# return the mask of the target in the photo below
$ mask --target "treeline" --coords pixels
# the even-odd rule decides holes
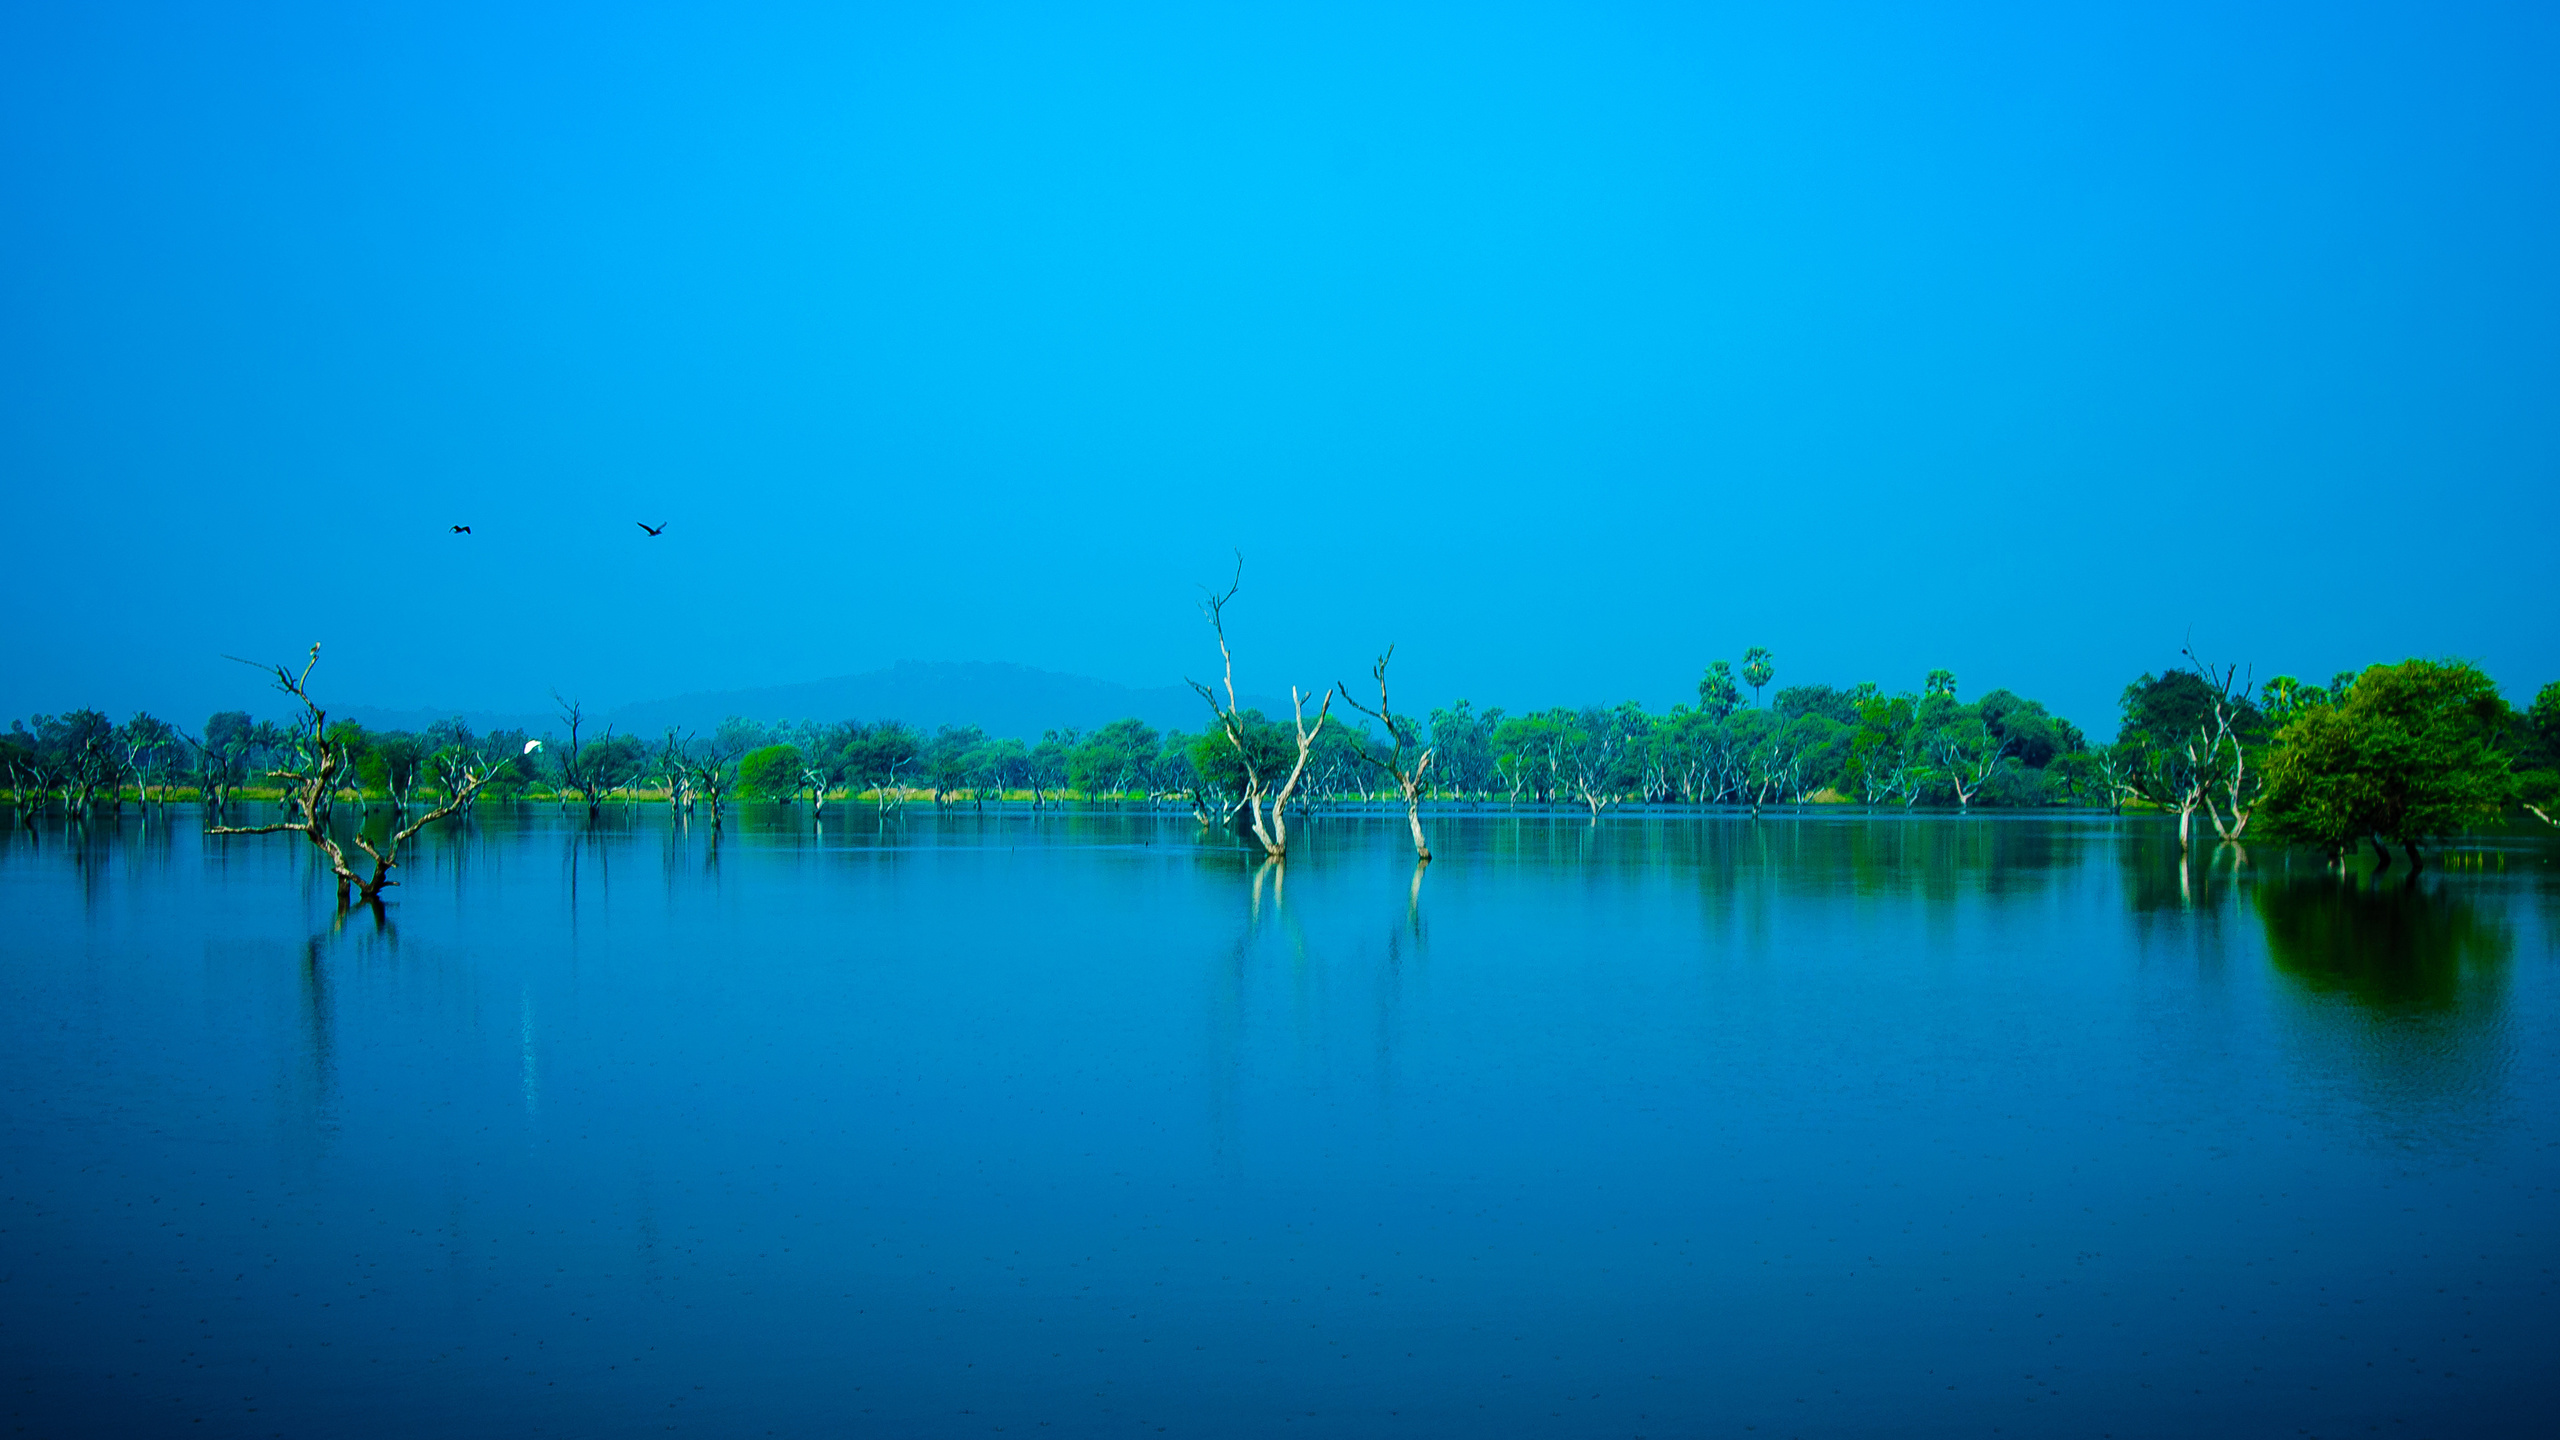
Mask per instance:
[[[2255,834],[2316,845],[2335,863],[2368,842],[2379,868],[2391,864],[2388,846],[2400,846],[2413,870],[2421,863],[2420,846],[2502,818],[2518,805],[2547,824],[2560,821],[2560,682],[2544,684],[2528,709],[2514,709],[2488,674],[2467,663],[2416,659],[2339,674],[2323,687],[2280,674],[2259,687],[2239,679],[2236,667],[2215,668],[2190,658],[2187,667],[2143,677],[2124,692],[2124,723],[2117,742],[2093,758],[2110,790],[2176,814],[2182,851],[2193,845],[2201,813],[2219,842],[2237,844]]]
[[[1654,713],[1636,704],[1512,712],[1465,701],[1431,711],[1407,742],[1430,750],[1425,791],[1432,800],[1578,807],[1594,815],[1618,805],[1768,806],[1842,802],[1875,807],[2157,807],[2229,841],[2272,828],[2337,850],[2365,839],[2410,846],[2521,801],[2547,817],[2560,784],[2560,684],[2545,687],[2531,709],[2513,712],[2476,668],[2415,660],[2310,684],[2283,675],[2256,687],[2197,662],[2139,678],[2124,691],[2118,739],[2102,746],[2038,702],[1998,688],[1967,701],[1950,671],[1930,671],[1916,692],[1809,684],[1774,689],[1774,657],[1759,649],[1706,668],[1694,702]],[[1162,732],[1136,719],[1020,740],[959,726],[926,731],[895,720],[773,723],[733,717],[708,734],[592,735],[573,705],[547,734],[476,733],[456,719],[416,732],[370,732],[342,720],[324,733],[351,760],[351,793],[402,809],[487,772],[483,796],[599,805],[650,798],[717,809],[728,800],[961,804],[1070,798],[1179,804],[1211,817],[1231,814],[1246,779],[1245,757],[1222,729]],[[267,771],[294,771],[314,744],[307,731],[223,711],[193,734],[141,713],[119,725],[94,709],[17,721],[0,744],[0,764],[22,813],[54,802],[72,810],[193,794],[215,805],[262,792]],[[1312,742],[1295,805],[1394,800],[1388,736],[1337,711]],[[1263,774],[1285,771],[1297,753],[1293,726],[1246,710],[1242,734]]]

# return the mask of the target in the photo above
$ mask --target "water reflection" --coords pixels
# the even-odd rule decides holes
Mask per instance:
[[[2264,927],[2269,954],[2277,969],[2311,992],[2340,995],[2374,1010],[2449,1009],[2466,997],[2466,988],[2482,996],[2496,991],[2513,944],[2505,926],[2484,915],[2472,901],[2435,883],[2387,879],[2379,884],[2324,877],[2277,878],[2250,887],[2250,897]]]
[[[2323,875],[2275,876],[2249,888],[2272,965],[2295,997],[2281,1028],[2297,1093],[2361,1140],[2403,1156],[2476,1159],[2513,1109],[2511,1071],[2514,1047],[2508,1019],[2509,930],[2499,917],[2460,890],[2438,882],[2387,879],[2381,884]]]
[[[1651,814],[1437,816],[1425,868],[1395,814],[1313,816],[1285,868],[1161,811],[736,807],[725,827],[655,809],[491,805],[421,836],[387,917],[338,912],[324,871],[298,841],[204,838],[189,817],[0,831],[0,1086],[14,1097],[0,1263],[23,1310],[21,1396],[66,1433],[152,1428],[147,1408],[214,1382],[257,1400],[225,1434],[343,1431],[301,1396],[339,1396],[415,1436],[704,1411],[694,1429],[796,1433],[814,1416],[893,1406],[907,1432],[1121,1433],[1140,1404],[1206,1433],[1280,1433],[1324,1409],[1329,1433],[1403,1433],[1332,1418],[1405,1403],[1435,1432],[1792,1430],[1853,1433],[1900,1406],[1913,1433],[2334,1431],[2352,1414],[2435,1413],[2447,1429],[2500,1433],[2498,1402],[2542,1373],[2552,1103],[2560,896],[2539,834],[2496,874],[2449,858],[2418,887],[2348,885],[2274,846],[2178,853],[2168,825],[2145,817]],[[1525,1376],[1583,1409],[1529,1412],[1500,1387]],[[206,1351],[225,1328],[276,1340],[253,1357]],[[2052,1367],[2058,1386],[2003,1402],[1993,1387]],[[2247,1408],[2281,1381],[2298,1415]],[[1491,1400],[1525,1423],[1465,1423]]]

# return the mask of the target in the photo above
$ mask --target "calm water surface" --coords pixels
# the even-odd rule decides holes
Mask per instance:
[[[1133,815],[734,816],[723,835],[644,808],[589,824],[541,810],[492,814],[422,850],[388,914],[340,922],[297,840],[202,838],[193,814],[0,838],[0,1371],[12,1433],[243,1435],[1592,1435],[2463,1435],[2537,1432],[2560,1397],[2560,1000],[2555,847],[2523,833],[2409,886],[2344,887],[2272,849],[2181,866],[2156,826],[2095,818],[1444,818],[1419,887],[1394,821],[1321,820],[1283,881],[1175,820]]]

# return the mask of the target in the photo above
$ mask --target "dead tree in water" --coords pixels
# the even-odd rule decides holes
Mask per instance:
[[[1332,691],[1325,692],[1316,723],[1311,730],[1303,717],[1303,693],[1291,686],[1296,755],[1285,780],[1274,793],[1254,754],[1247,718],[1237,705],[1231,648],[1223,628],[1223,608],[1240,589],[1242,558],[1239,554],[1236,575],[1227,592],[1210,595],[1203,609],[1218,639],[1224,670],[1225,703],[1222,707],[1215,691],[1200,682],[1185,680],[1210,705],[1223,734],[1237,754],[1245,777],[1237,813],[1252,838],[1273,859],[1286,858],[1286,808],[1303,777],[1311,752],[1328,719]]]
[[[2254,687],[2253,676],[2243,677],[2236,665],[2216,668],[2197,655],[2190,644],[2182,651],[2207,689],[2208,716],[2199,725],[2198,739],[2203,749],[2202,767],[2212,779],[2201,801],[2222,842],[2237,844],[2241,839],[2264,792],[2264,775],[2251,769],[2243,734],[2255,712],[2249,693]]]
[[[664,792],[671,816],[689,814],[693,805],[689,788],[690,768],[686,759],[686,749],[690,736],[680,738],[675,728],[669,727],[660,748],[651,758],[650,775],[656,779]]]
[[[1432,859],[1417,812],[1424,778],[1433,761],[1437,749],[1423,746],[1412,720],[1392,715],[1387,686],[1387,672],[1393,650],[1392,643],[1374,664],[1373,671],[1380,693],[1380,705],[1373,711],[1352,697],[1346,686],[1338,682],[1337,689],[1349,705],[1379,721],[1388,734],[1391,751],[1384,759],[1362,748],[1360,757],[1392,776],[1400,789],[1419,863],[1427,863]],[[1418,749],[1418,758],[1407,760]]]
[[[370,876],[359,873],[331,828],[336,793],[353,769],[347,742],[330,738],[324,712],[307,690],[307,679],[319,656],[317,643],[299,674],[285,664],[272,667],[277,687],[303,705],[308,738],[296,744],[298,764],[268,771],[268,776],[282,782],[291,819],[266,825],[208,827],[206,834],[233,835],[300,833],[328,861],[337,881],[337,901],[342,910],[350,904],[351,892],[365,903],[378,905],[382,891],[396,884],[390,873],[397,866],[400,847],[429,825],[466,809],[499,768],[484,761],[463,770],[449,787],[441,803],[413,822],[392,832],[379,847],[358,832],[351,837],[372,863]]]
[[[553,697],[569,733],[566,753],[551,751],[559,775],[553,793],[565,813],[565,790],[576,790],[585,802],[590,821],[596,819],[600,811],[599,780],[585,756],[580,732],[583,721],[583,710],[579,701],[562,697],[555,691]]]
[[[696,794],[707,802],[714,828],[721,827],[723,801],[733,786],[736,778],[736,762],[743,752],[741,747],[715,738],[687,748],[687,763],[689,770],[687,805],[689,809]]]

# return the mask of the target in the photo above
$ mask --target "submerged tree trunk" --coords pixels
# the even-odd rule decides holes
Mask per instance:
[[[1304,775],[1313,748],[1327,721],[1334,691],[1326,690],[1315,726],[1310,730],[1303,717],[1303,695],[1295,685],[1291,686],[1297,755],[1286,780],[1269,802],[1267,822],[1262,797],[1267,793],[1266,782],[1255,762],[1243,714],[1236,701],[1232,651],[1223,628],[1223,608],[1240,588],[1241,558],[1239,554],[1236,580],[1224,594],[1211,594],[1204,607],[1204,614],[1211,624],[1221,653],[1226,701],[1221,705],[1214,690],[1196,680],[1187,682],[1209,704],[1244,773],[1242,809],[1255,842],[1275,861],[1286,856],[1286,809]]]
[[[396,828],[379,848],[357,831],[352,841],[373,862],[369,876],[357,872],[330,827],[341,779],[352,766],[345,744],[328,739],[325,714],[307,690],[307,679],[320,651],[315,643],[309,662],[298,675],[287,666],[273,666],[277,687],[304,705],[312,739],[301,768],[270,771],[272,777],[286,783],[289,807],[299,811],[299,818],[261,826],[208,826],[207,834],[238,835],[297,832],[326,859],[335,877],[338,908],[346,909],[354,891],[368,904],[379,904],[382,891],[398,883],[391,878],[401,846],[429,825],[465,809],[497,771],[494,766],[467,774],[440,805],[405,827]]]

